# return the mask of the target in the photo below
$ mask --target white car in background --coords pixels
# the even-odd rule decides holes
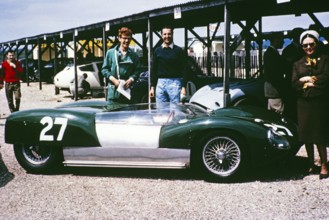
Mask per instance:
[[[102,62],[98,61],[96,62],[92,62],[85,64],[77,65],[77,71],[78,79],[81,75],[82,76],[85,72],[88,76],[86,80],[89,82],[91,89],[92,94],[94,91],[100,92],[98,91],[103,91],[104,82],[103,77],[101,73]],[[55,92],[56,95],[60,93],[60,90],[62,90],[70,92],[70,84],[73,79],[74,79],[75,75],[74,70],[74,66],[73,64],[69,64],[61,71],[56,74],[54,78]]]
[[[264,94],[264,79],[261,77],[254,79],[232,79],[229,86],[230,100],[229,106],[251,105],[266,108],[267,106],[267,100]],[[204,86],[198,90],[194,94],[189,101],[191,103],[196,103],[200,106],[207,109],[212,110],[220,109],[224,107],[224,90],[223,83],[215,83]]]

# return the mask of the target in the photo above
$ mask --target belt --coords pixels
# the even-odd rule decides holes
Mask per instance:
[[[176,77],[158,77],[158,79],[182,79],[182,77],[178,76]]]

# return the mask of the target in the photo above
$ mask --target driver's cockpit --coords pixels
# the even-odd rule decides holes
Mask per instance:
[[[155,103],[150,104],[141,104],[121,106],[110,111],[106,111],[100,112],[96,114],[96,123],[126,124],[135,125],[163,125],[177,123],[178,121],[187,117],[186,112],[184,112],[185,107],[178,105],[170,103],[166,105],[162,105],[161,108],[157,107]]]
[[[112,112],[102,112],[96,114],[96,122],[116,124],[142,125],[162,125],[174,123],[179,120],[173,120],[178,118],[181,119],[186,118],[185,114],[179,111],[173,109],[168,111],[146,110],[134,111]]]

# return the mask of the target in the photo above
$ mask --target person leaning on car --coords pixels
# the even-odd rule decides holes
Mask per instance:
[[[7,59],[2,64],[2,71],[1,75],[0,80],[1,87],[3,87],[3,81],[5,81],[5,90],[9,108],[11,112],[19,111],[21,98],[21,90],[20,85],[21,75],[23,72],[22,64],[17,60],[15,59],[15,55],[14,51],[10,50],[6,53]],[[15,97],[15,104],[14,102],[14,98],[12,97]]]
[[[180,102],[182,97],[183,99],[186,95],[186,91],[185,86],[187,82],[186,69],[186,61],[187,57],[183,50],[178,46],[173,43],[173,29],[168,26],[162,28],[161,34],[163,42],[161,46],[155,49],[153,57],[153,62],[151,74],[151,87],[149,93],[150,98],[154,98],[154,93],[155,91],[156,103],[159,104],[169,102],[176,103]]]
[[[138,55],[131,49],[129,47],[133,34],[132,30],[126,27],[119,28],[118,35],[119,44],[113,48],[108,50],[104,59],[101,72],[102,72],[103,76],[109,79],[108,90],[108,98],[109,104],[120,103],[129,103],[131,101],[117,91],[120,81],[125,80],[124,89],[127,89],[131,87],[134,81],[136,81],[139,75],[138,69],[139,71],[141,64]]]
[[[284,43],[283,38],[283,33],[273,32],[270,36],[271,45],[267,49],[264,55],[264,71],[265,81],[264,88],[265,96],[268,100],[268,109],[277,113],[282,114],[284,110],[284,105],[283,98],[285,94],[286,90],[284,80],[284,75],[286,67],[286,62],[280,54],[278,50],[282,48]]]

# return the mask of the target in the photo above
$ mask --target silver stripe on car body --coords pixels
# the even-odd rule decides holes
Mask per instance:
[[[190,149],[176,149],[160,148],[156,149],[144,148],[126,148],[98,147],[82,147],[78,148],[74,147],[65,147],[63,152],[64,154],[64,161],[63,163],[67,166],[80,166],[109,167],[132,167],[139,168],[137,167],[156,168],[175,168],[179,169],[188,167],[190,162]]]

